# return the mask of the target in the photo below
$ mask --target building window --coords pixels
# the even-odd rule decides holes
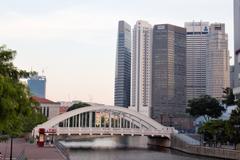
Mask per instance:
[[[44,108],[43,106],[43,115],[46,116],[45,106]]]
[[[49,117],[49,107],[47,107],[47,117]]]

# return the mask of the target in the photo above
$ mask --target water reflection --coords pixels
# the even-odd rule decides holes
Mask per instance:
[[[64,141],[60,143],[67,147],[71,149],[69,154],[71,160],[217,160],[212,158],[194,156],[173,150],[158,147],[156,148],[149,147],[147,144],[148,140],[147,137],[108,137],[104,138],[96,138],[86,139],[79,141]]]

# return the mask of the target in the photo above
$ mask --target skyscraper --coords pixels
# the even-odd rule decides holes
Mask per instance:
[[[234,53],[235,51],[234,57],[235,61],[234,68],[235,75],[234,82],[234,87],[240,87],[240,0],[234,0]],[[240,88],[239,91],[240,93]]]
[[[210,25],[210,29],[208,41],[208,51],[206,60],[207,60],[206,70],[207,72],[207,81],[206,79],[207,94],[219,99],[223,98],[222,97],[222,94],[223,88],[230,87],[230,80],[229,60],[228,41],[228,37],[226,33],[225,32],[225,24],[221,23],[215,23]]]
[[[131,26],[125,22],[123,21],[119,21],[118,26],[118,30],[117,47],[116,62],[115,81],[114,101],[114,105],[116,106],[127,107],[130,105],[130,99],[131,71]]]
[[[153,29],[153,35],[152,58],[152,118],[162,123],[163,117],[169,117],[173,116],[177,114],[181,114],[185,113],[186,105],[186,29],[181,27],[176,26],[167,24],[160,25],[155,25]],[[166,125],[171,125],[171,118],[170,123]]]
[[[36,75],[32,77],[31,77],[27,80],[29,89],[30,89],[30,92],[32,96],[38,96],[36,97],[46,98],[46,77],[44,76],[40,76]]]
[[[131,77],[132,75],[131,88],[131,104],[130,109],[132,109],[145,115],[150,116],[151,110],[151,57],[152,51],[151,53],[152,47],[152,27],[149,23],[145,21],[140,20],[136,22],[136,23],[133,30],[133,43],[132,64],[132,72]]]
[[[186,21],[185,26],[187,32],[186,41],[186,91],[187,101],[191,99],[196,98],[202,95],[206,95],[206,56],[208,49],[208,43],[209,23],[207,22],[187,22]]]

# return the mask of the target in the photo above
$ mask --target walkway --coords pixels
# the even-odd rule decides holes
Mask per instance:
[[[19,155],[20,155],[23,150],[25,151],[25,154],[28,159],[29,160],[64,160],[64,158],[60,151],[58,150],[54,147],[45,147],[41,148],[36,145],[37,144],[33,144],[25,143],[27,142],[23,139],[14,139],[13,144],[13,159],[14,159]],[[0,145],[0,152],[4,155],[6,160],[8,160],[10,156],[10,141],[6,141],[8,142],[1,142]]]
[[[183,134],[175,134],[174,136],[178,137],[179,139],[190,145],[200,145],[200,142],[197,140],[187,135]]]

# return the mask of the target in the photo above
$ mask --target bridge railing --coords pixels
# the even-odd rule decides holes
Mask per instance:
[[[68,127],[58,127],[57,129],[57,133],[55,134],[61,135],[65,134],[70,135],[80,135],[84,134],[88,135],[92,135],[96,134],[101,135],[105,134],[106,135],[135,135],[150,136],[154,136],[169,135],[173,132],[173,128],[171,127],[162,128],[161,130],[151,130],[135,128],[94,128],[90,128]]]

